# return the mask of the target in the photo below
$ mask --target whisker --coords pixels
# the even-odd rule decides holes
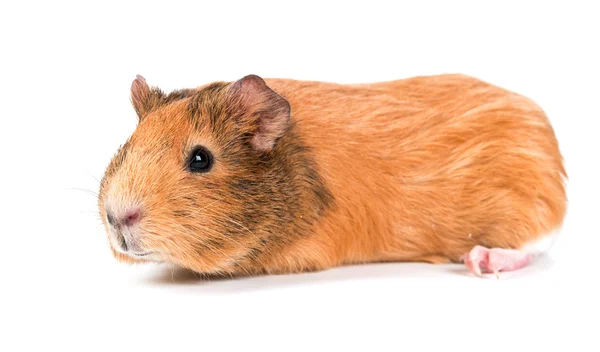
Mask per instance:
[[[65,188],[65,190],[74,190],[79,191],[92,195],[97,198],[99,197],[99,195],[98,193],[87,189],[81,188]]]
[[[86,171],[87,174],[95,180],[97,181],[98,185],[101,185],[101,181],[96,177],[93,175],[88,171]]]
[[[205,210],[212,205],[218,203],[216,202],[222,201],[218,199],[211,202],[203,207],[197,210],[196,211],[200,212]]]

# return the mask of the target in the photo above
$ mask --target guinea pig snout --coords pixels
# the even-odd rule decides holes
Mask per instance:
[[[106,218],[110,228],[109,235],[115,249],[121,252],[137,254],[144,252],[140,243],[138,234],[139,230],[138,225],[142,217],[142,213],[140,209],[136,207],[132,207],[118,212],[112,211],[108,208],[106,208]]]

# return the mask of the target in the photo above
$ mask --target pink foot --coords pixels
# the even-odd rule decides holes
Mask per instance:
[[[475,246],[472,250],[461,258],[469,270],[476,275],[480,277],[482,276],[482,268],[484,273],[494,273],[498,279],[500,271],[508,271],[520,269],[530,263],[533,258],[533,255],[518,250],[497,248],[488,249],[488,248],[480,246]]]

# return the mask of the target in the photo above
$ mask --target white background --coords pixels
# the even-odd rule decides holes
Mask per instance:
[[[180,3],[38,2],[2,2],[0,6],[0,166],[1,232],[0,351],[37,350],[205,350],[366,350],[548,350],[599,351],[598,256],[600,100],[599,11],[589,2],[564,1],[562,5],[549,2],[415,2],[411,5],[384,5],[368,0],[362,4],[309,2],[261,4],[252,1],[236,4],[216,1]],[[204,282],[165,266],[127,266],[113,261],[97,214],[95,196],[77,188],[97,192],[99,179],[114,152],[134,129],[137,120],[129,102],[129,85],[138,72],[165,90],[191,87],[217,80],[234,80],[252,72],[263,76],[343,82],[367,82],[449,72],[466,73],[529,96],[546,110],[559,140],[569,176],[569,210],[561,236],[548,257],[519,272],[504,274],[500,280],[472,278],[461,265],[387,264],[340,268],[317,273]]]

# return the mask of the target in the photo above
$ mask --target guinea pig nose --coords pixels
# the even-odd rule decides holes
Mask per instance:
[[[141,218],[141,216],[139,208],[134,208],[136,209],[130,209],[125,212],[121,220],[121,223],[126,226],[132,226],[139,222]]]
[[[106,212],[107,216],[107,220],[110,225],[114,227],[118,227],[123,226],[129,227],[134,225],[139,222],[142,216],[139,208],[133,208],[127,210],[120,214],[116,214],[116,215],[107,209]]]

